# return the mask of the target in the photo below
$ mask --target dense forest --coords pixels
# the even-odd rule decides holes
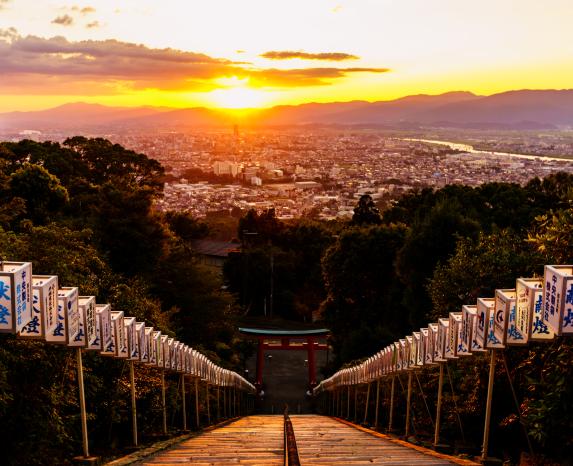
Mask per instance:
[[[544,263],[573,263],[573,176],[562,174],[532,180],[525,186],[507,183],[487,183],[475,188],[457,185],[411,192],[380,213],[368,195],[358,201],[352,221],[321,222],[306,219],[284,222],[276,218],[274,211],[247,212],[239,219],[236,234],[242,252],[229,255],[222,277],[199,263],[192,243],[209,235],[208,226],[182,212],[159,213],[153,209],[154,199],[162,194],[164,173],[160,163],[103,139],[73,137],[62,144],[28,141],[0,144],[0,259],[33,261],[34,274],[58,274],[63,285],[80,287],[81,294],[93,296],[204,352],[216,363],[231,368],[240,368],[250,349],[237,336],[235,323],[240,316],[272,315],[299,321],[319,320],[332,331],[333,360],[324,370],[326,376],[344,364],[369,356],[388,344],[435,319],[494,292],[495,288],[514,287],[515,277],[540,275]],[[0,436],[3,440],[3,464],[63,464],[80,451],[79,414],[73,356],[66,348],[19,340],[9,335],[0,335]],[[573,402],[573,348],[569,340],[557,339],[549,344],[539,344],[506,353],[520,404],[518,413],[508,388],[501,381],[496,403],[495,431],[508,440],[505,445],[494,441],[493,448],[512,458],[523,449],[522,423],[532,438],[536,451],[558,460],[573,456]],[[85,359],[90,435],[96,453],[111,454],[129,443],[128,383],[124,363],[88,353]],[[457,396],[450,394],[446,404],[456,404],[460,418],[456,420],[454,410],[444,424],[445,437],[458,438],[458,420],[464,421],[465,437],[479,440],[487,373],[486,360],[472,358],[451,367]],[[138,370],[139,415],[144,437],[159,430],[158,375],[151,369]],[[421,434],[426,428],[421,401],[414,401]],[[177,388],[172,382],[169,397],[174,425]],[[436,378],[431,373],[423,382],[432,393]]]
[[[113,308],[135,317],[207,354],[213,362],[229,368],[240,367],[243,343],[235,336],[234,320],[236,311],[231,295],[222,290],[221,276],[199,264],[191,247],[192,240],[205,236],[206,228],[187,215],[178,213],[158,214],[152,208],[154,199],[162,193],[163,168],[158,162],[102,139],[74,137],[61,144],[25,141],[0,144],[0,259],[5,260],[32,261],[34,273],[58,275],[62,286],[78,286],[82,295],[95,295],[99,303],[111,303]],[[15,339],[12,335],[0,335],[0,436],[3,440],[2,464],[63,464],[81,451],[81,442],[75,361],[72,352],[63,347]],[[128,371],[123,361],[103,358],[87,351],[84,359],[90,434],[93,452],[106,456],[129,444],[129,394]],[[141,435],[145,438],[161,430],[160,379],[158,370],[138,366],[137,383]],[[175,408],[177,404],[177,379],[173,378],[169,391],[170,425],[180,425]]]

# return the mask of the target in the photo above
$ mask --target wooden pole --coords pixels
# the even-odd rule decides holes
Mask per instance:
[[[165,375],[163,370],[160,370],[161,374],[161,394],[163,417],[162,422],[163,434],[167,436],[167,420],[166,397]]]
[[[206,386],[206,399],[207,413],[208,425],[212,424],[211,423],[210,406],[209,384],[207,381]]]
[[[358,422],[357,414],[358,406],[358,391],[359,385],[355,385],[354,388],[354,418],[353,416],[354,422]]]
[[[412,382],[412,371],[414,370],[410,370],[408,374],[408,381],[407,396],[406,417],[405,436],[406,440],[408,439],[410,430],[410,418],[411,404]]]
[[[84,385],[83,372],[82,351],[79,346],[77,349],[77,368],[79,391],[79,396],[81,416],[82,443],[83,445],[83,454],[84,458],[89,458],[89,445],[87,427],[87,416],[85,402],[85,396]]]
[[[216,396],[217,404],[217,421],[220,420],[221,416],[220,407],[220,387],[221,386],[217,385],[217,398]]]
[[[227,414],[227,387],[224,387],[223,390],[223,415],[226,419],[228,417]]]
[[[437,397],[436,418],[434,438],[434,448],[439,444],[440,428],[441,417],[442,399],[443,384],[444,372],[444,364],[442,361],[439,365],[440,369],[439,376],[438,393]]]
[[[130,374],[131,396],[132,419],[132,423],[133,445],[138,447],[137,419],[136,404],[135,376],[134,371],[134,361],[130,361]]]
[[[198,430],[200,427],[200,423],[199,402],[199,379],[197,376],[195,379],[195,404],[196,424]]]
[[[184,374],[180,374],[181,384],[182,406],[182,417],[183,431],[187,431],[187,422],[186,401],[185,378]]]
[[[375,408],[375,415],[374,430],[378,430],[379,420],[379,408],[380,388],[380,384],[381,380],[380,377],[377,381],[376,403]]]
[[[365,408],[365,412],[364,417],[363,424],[366,424],[367,422],[368,417],[368,413],[370,398],[371,382],[368,382],[367,387],[367,391]]]
[[[491,412],[491,408],[493,393],[494,381],[496,358],[496,352],[492,349],[490,352],[490,366],[489,370],[488,391],[487,396],[485,417],[484,430],[484,435],[483,439],[481,459],[485,461],[488,456],[489,437],[490,431]]]
[[[397,377],[393,375],[392,378],[391,386],[390,403],[389,416],[389,420],[388,431],[391,432],[393,428],[393,418],[394,404],[395,382],[395,377]]]

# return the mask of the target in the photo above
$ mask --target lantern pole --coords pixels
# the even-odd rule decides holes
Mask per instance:
[[[82,351],[80,347],[77,347],[77,368],[79,388],[79,396],[81,415],[82,442],[83,444],[83,454],[84,458],[89,458],[89,445],[87,429],[87,415],[86,411],[85,400],[84,381],[83,374]]]
[[[207,381],[206,386],[206,398],[207,414],[207,418],[208,420],[207,424],[210,425],[211,423],[210,407],[209,392],[209,384]]]
[[[199,377],[195,377],[195,404],[196,420],[196,424],[198,430],[200,426],[199,405]]]
[[[136,401],[135,379],[134,366],[134,362],[130,360],[130,374],[131,396],[132,420],[132,426],[133,442],[134,446],[138,446],[137,422]]]
[[[390,403],[389,416],[389,420],[388,431],[391,432],[393,427],[392,425],[393,421],[394,404],[395,382],[395,375],[393,375],[392,378],[391,386]]]
[[[186,402],[186,395],[185,382],[185,378],[184,373],[180,375],[181,380],[181,384],[182,404],[182,413],[183,427],[183,431],[187,431],[187,423]]]
[[[366,424],[367,423],[368,415],[369,404],[370,400],[371,382],[368,382],[367,387],[366,404],[365,409],[365,413],[364,417],[363,424]]]
[[[443,386],[444,370],[444,363],[440,361],[439,366],[440,370],[439,374],[438,393],[437,397],[436,418],[434,438],[434,448],[439,444],[440,426],[441,417],[442,399]]]
[[[220,408],[220,387],[221,386],[217,385],[217,398],[216,396],[217,404],[217,420],[218,422],[221,417]]]
[[[484,428],[484,434],[482,448],[482,452],[481,456],[482,462],[486,460],[488,456],[489,436],[490,432],[491,410],[492,401],[493,393],[494,381],[496,358],[496,353],[494,349],[490,349],[490,366],[489,370],[488,391],[487,395],[486,408]]]
[[[378,430],[379,416],[379,408],[380,388],[380,383],[381,379],[379,377],[377,380],[377,386],[375,410],[375,415],[374,430]]]
[[[411,404],[412,382],[412,373],[413,369],[411,369],[408,374],[407,400],[406,413],[406,417],[405,436],[406,440],[408,439],[410,430],[410,418]]]
[[[167,436],[167,421],[166,398],[166,392],[165,379],[165,375],[163,370],[161,370],[161,390],[162,412],[163,416],[162,422],[163,434]]]

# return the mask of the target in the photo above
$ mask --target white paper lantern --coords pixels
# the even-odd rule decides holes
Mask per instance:
[[[28,262],[0,262],[0,333],[18,333],[33,319],[32,300],[32,264]]]

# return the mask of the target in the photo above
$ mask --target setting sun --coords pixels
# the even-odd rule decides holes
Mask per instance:
[[[248,87],[249,78],[240,79],[235,76],[231,77],[218,78],[215,82],[226,87],[215,90],[207,94],[207,100],[211,102],[215,106],[221,108],[234,109],[255,108],[263,106],[268,102],[269,96],[267,92]]]

